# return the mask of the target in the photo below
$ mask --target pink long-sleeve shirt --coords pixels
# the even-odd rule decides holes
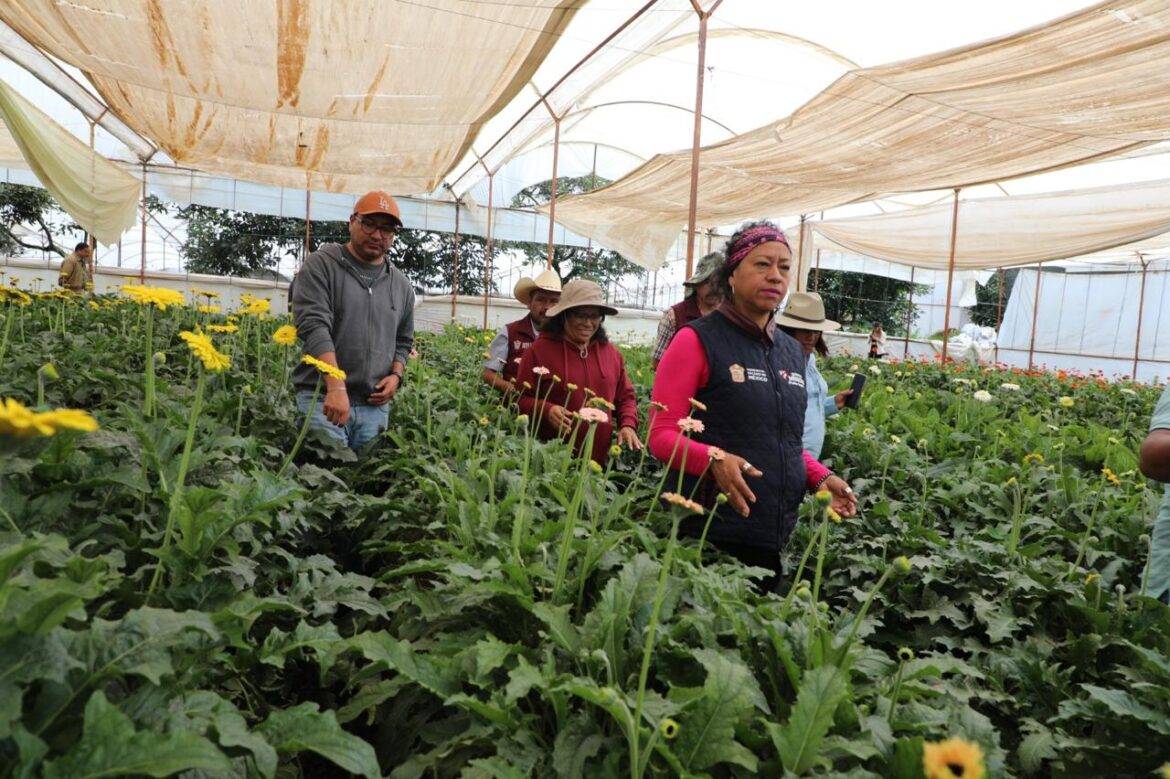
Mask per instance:
[[[653,401],[666,405],[666,411],[652,410],[648,444],[651,455],[675,468],[681,467],[688,475],[700,476],[707,467],[709,445],[685,437],[678,427],[678,421],[690,413],[690,401],[707,382],[709,377],[707,357],[697,334],[691,328],[683,328],[678,331],[658,367],[651,395]],[[803,454],[807,475],[806,483],[810,490],[816,488],[831,471],[804,450]]]

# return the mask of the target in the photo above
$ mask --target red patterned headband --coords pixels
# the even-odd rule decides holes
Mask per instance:
[[[733,268],[741,262],[752,249],[764,243],[776,241],[782,243],[792,249],[784,232],[780,229],[771,225],[757,225],[746,230],[736,238],[735,242],[727,248],[727,258],[725,263],[727,267]]]

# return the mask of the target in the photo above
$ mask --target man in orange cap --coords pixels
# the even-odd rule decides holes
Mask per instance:
[[[291,301],[298,334],[305,352],[345,371],[346,379],[324,376],[325,389],[323,403],[314,404],[313,396],[319,373],[311,366],[299,363],[293,374],[299,409],[314,416],[311,424],[356,451],[383,432],[388,422],[388,404],[402,385],[407,358],[414,342],[414,290],[404,274],[385,257],[402,225],[399,206],[390,194],[375,190],[359,198],[349,221],[349,241],[345,244],[325,243],[307,257],[298,275]]]

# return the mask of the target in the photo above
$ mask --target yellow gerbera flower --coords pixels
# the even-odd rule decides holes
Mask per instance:
[[[1074,406],[1075,402],[1072,397],[1066,396],[1061,396],[1057,401],[1060,406],[1066,408],[1070,408]]]
[[[198,305],[196,308],[199,313],[210,314],[217,314],[221,313],[221,309],[218,305],[207,304],[205,305]]]
[[[984,757],[982,750],[978,744],[957,738],[953,738],[938,742],[928,742],[923,745],[923,768],[927,779],[982,779],[985,775]]]
[[[302,357],[303,363],[313,366],[323,375],[339,379],[344,381],[347,373],[339,368],[312,356],[307,354]]]
[[[173,305],[185,305],[186,301],[182,293],[167,288],[142,285],[123,285],[120,290],[135,302],[141,305],[155,305],[159,310],[164,310]]]
[[[272,340],[279,345],[286,346],[291,346],[297,341],[297,331],[294,325],[283,325],[273,333]]]
[[[227,324],[221,325],[213,324],[209,324],[206,328],[209,332],[230,334],[238,331],[238,326],[234,324]]]
[[[213,372],[220,372],[230,367],[230,359],[216,348],[209,337],[202,333],[187,331],[182,331],[178,334],[187,344],[196,357],[200,359],[206,369]]]
[[[21,437],[50,436],[64,430],[74,430],[89,432],[98,429],[98,423],[89,413],[80,410],[62,409],[44,412],[34,412],[13,398],[0,399],[0,434]]]
[[[258,298],[249,294],[242,294],[241,299],[243,306],[241,313],[249,315],[258,316],[268,315],[270,309],[270,300],[263,298]]]

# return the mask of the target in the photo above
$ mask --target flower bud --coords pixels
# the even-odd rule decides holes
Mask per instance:
[[[718,505],[723,505],[727,503],[729,499],[725,493],[719,492],[716,497],[715,500]]]
[[[58,380],[60,378],[57,370],[51,362],[48,362],[41,366],[38,371],[45,379],[52,381]]]
[[[620,457],[622,450],[620,446],[616,444],[610,446],[609,455],[612,457]]]
[[[529,418],[527,414],[519,414],[516,418],[517,424],[521,426],[525,426],[529,423]]]
[[[1147,534],[1143,534],[1139,536],[1139,543],[1146,544],[1150,543],[1150,536]]]
[[[676,721],[670,718],[664,718],[660,724],[660,732],[663,738],[667,740],[671,740],[677,737],[680,727]]]
[[[154,353],[153,360],[156,365],[161,365],[166,364],[167,360],[166,352],[159,351]]]
[[[895,572],[902,575],[908,574],[912,570],[912,565],[909,559],[905,556],[898,556],[893,562]]]
[[[832,493],[826,489],[821,489],[814,495],[819,505],[824,506],[828,506],[832,500]]]
[[[914,659],[915,654],[909,647],[900,647],[898,650],[898,657],[900,661],[907,662]]]
[[[588,466],[591,470],[598,474],[602,473],[602,468],[600,464],[596,461],[591,459]]]

